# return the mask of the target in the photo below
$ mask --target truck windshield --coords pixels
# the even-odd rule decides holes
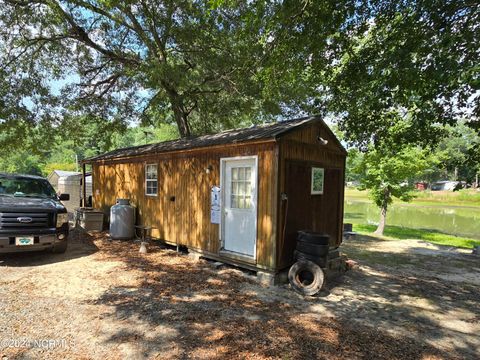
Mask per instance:
[[[0,196],[30,197],[51,198],[55,198],[56,196],[55,190],[53,188],[46,180],[42,179],[38,179],[25,177],[5,176],[0,176]]]

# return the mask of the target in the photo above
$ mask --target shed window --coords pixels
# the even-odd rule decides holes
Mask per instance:
[[[151,196],[156,196],[158,191],[158,168],[157,164],[147,164],[145,168],[146,188],[146,195]]]
[[[316,194],[323,194],[324,188],[324,168],[322,168],[312,167],[311,186],[311,194],[315,195]]]
[[[248,209],[252,209],[252,192],[251,179],[252,175],[251,171],[251,167],[235,167],[231,169],[232,173],[231,180],[231,208]]]

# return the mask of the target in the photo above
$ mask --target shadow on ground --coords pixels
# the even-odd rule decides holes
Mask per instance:
[[[352,290],[350,295],[342,299],[342,305],[354,312],[357,319],[372,323],[371,318],[377,319],[376,324],[382,327],[388,327],[401,333],[412,334],[431,343],[446,345],[452,348],[456,354],[463,358],[475,358],[480,350],[480,340],[477,335],[480,330],[480,290],[477,283],[480,278],[479,258],[466,253],[458,252],[450,247],[430,244],[419,241],[384,241],[368,236],[360,236],[355,240],[344,244],[344,250],[349,257],[359,262],[360,266],[357,271],[352,272],[346,277],[344,287],[348,287]]]
[[[67,251],[62,254],[55,254],[48,250],[36,252],[28,252],[4,254],[0,254],[0,266],[21,267],[38,266],[56,263],[70,260],[90,255],[98,251],[97,247],[94,243],[95,237],[80,229],[75,229],[70,232]]]
[[[454,353],[439,349],[414,334],[429,331],[433,341],[450,335],[414,306],[405,306],[403,296],[425,297],[437,312],[448,311],[450,306],[473,309],[478,292],[471,288],[461,289],[426,279],[404,278],[379,274],[371,274],[358,270],[347,275],[342,283],[330,290],[335,293],[342,287],[348,289],[338,302],[327,300],[331,296],[303,299],[286,288],[268,289],[259,286],[232,269],[214,270],[205,262],[195,262],[174,252],[157,249],[145,256],[139,256],[137,248],[117,241],[102,244],[103,259],[124,262],[126,269],[141,274],[139,283],[135,287],[113,286],[99,298],[89,304],[105,306],[109,309],[103,316],[118,323],[108,336],[108,343],[122,344],[131,343],[136,355],[181,358],[204,358],[215,359],[251,357],[340,359],[349,358],[423,359],[432,358],[453,358],[471,355],[467,348],[476,345],[467,341],[462,344],[454,344]],[[391,335],[381,326],[401,326],[408,334]],[[380,305],[383,297],[391,299],[391,305]],[[376,322],[368,321],[368,317],[374,317]]]

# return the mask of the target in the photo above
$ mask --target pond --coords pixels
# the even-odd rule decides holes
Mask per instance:
[[[387,225],[393,225],[416,229],[433,229],[447,234],[472,238],[475,239],[480,239],[480,207],[474,207],[431,205],[398,204],[391,205],[387,215]],[[373,204],[366,201],[346,199],[345,206],[344,223],[373,224],[378,224],[379,216],[379,209]]]

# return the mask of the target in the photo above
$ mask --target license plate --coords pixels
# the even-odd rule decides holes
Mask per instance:
[[[25,236],[23,237],[16,237],[16,242],[15,242],[17,246],[23,246],[34,245],[34,237],[31,237]]]

